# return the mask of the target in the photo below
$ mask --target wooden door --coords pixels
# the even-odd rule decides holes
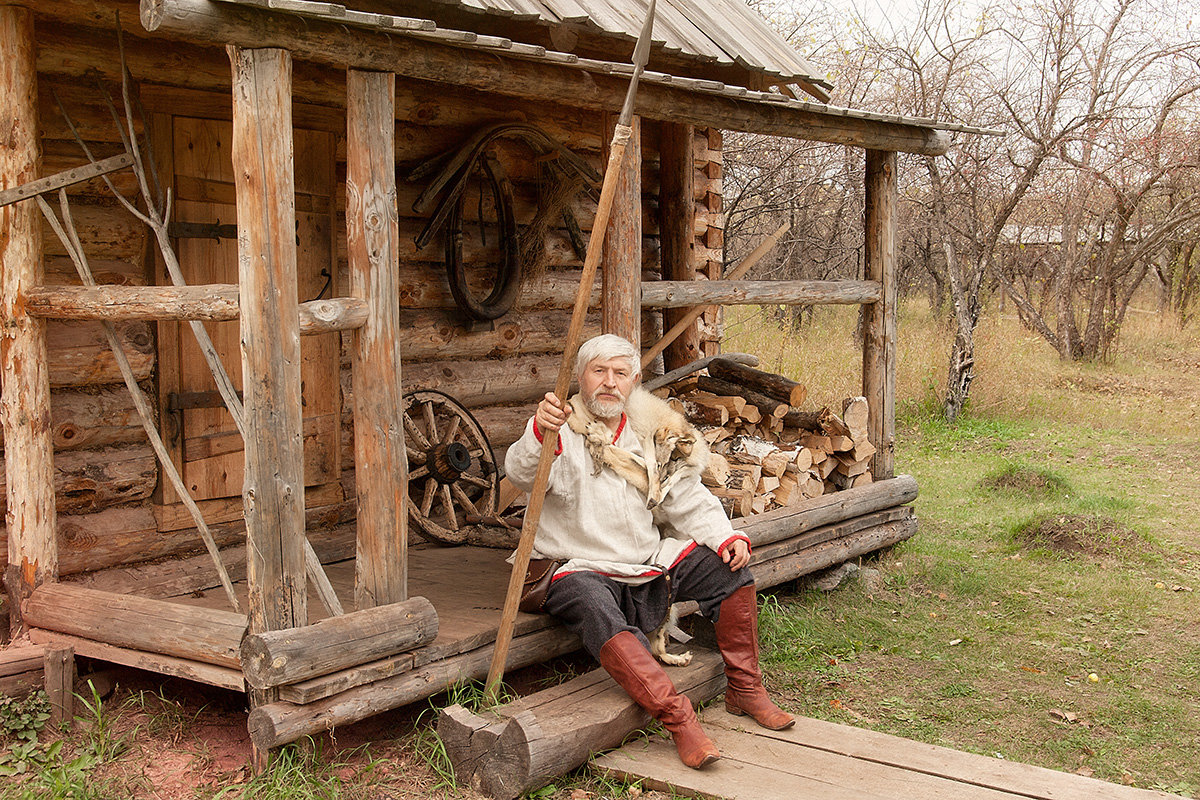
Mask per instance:
[[[243,440],[219,398],[208,366],[188,324],[160,325],[160,394],[165,433],[188,487],[211,524],[241,517],[244,459]],[[231,121],[178,117],[169,120],[169,141],[175,200],[175,248],[187,284],[238,283],[235,192],[230,151]],[[334,136],[329,132],[297,130],[294,134],[299,302],[330,296],[336,284],[333,238],[335,209]],[[306,505],[311,507],[340,501],[340,430],[339,335],[327,334],[302,338],[301,359]],[[234,385],[241,391],[240,324],[233,322],[204,323]],[[163,488],[159,517],[161,530],[192,526],[193,521],[167,486]]]

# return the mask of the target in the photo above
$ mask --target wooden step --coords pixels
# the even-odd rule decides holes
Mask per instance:
[[[785,731],[769,731],[713,705],[700,714],[702,724],[723,755],[721,759],[702,770],[690,770],[679,761],[671,742],[653,738],[639,740],[592,760],[594,769],[625,780],[642,780],[644,787],[675,792],[677,796],[725,798],[729,800],[1014,800],[1167,800],[1175,795],[1112,784],[1095,779],[907,740],[902,738],[813,719],[798,718],[795,727]]]
[[[457,704],[441,711],[437,729],[455,770],[456,780],[498,800],[509,800],[543,785],[586,762],[591,753],[619,745],[630,733],[651,723],[649,716],[600,668],[569,681],[488,712],[475,714]],[[725,682],[722,659],[716,651],[693,648],[694,657],[688,667],[665,667],[677,689],[699,705],[724,691]]]

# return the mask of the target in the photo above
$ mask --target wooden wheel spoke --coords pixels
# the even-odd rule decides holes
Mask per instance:
[[[463,419],[457,415],[452,417],[441,441],[449,442],[453,442],[458,434]]]
[[[425,477],[429,475],[428,466],[422,465],[410,472],[408,477],[410,481]]]
[[[453,495],[458,501],[462,505],[472,514],[479,516],[480,514],[479,510],[466,493],[458,484],[452,484],[450,488]]]
[[[425,464],[427,457],[425,452],[408,446],[406,444],[406,454],[410,465],[414,463],[419,464]]]
[[[459,479],[462,482],[468,483],[474,486],[485,489],[490,489],[492,485],[490,481],[468,473],[463,473]]]
[[[442,503],[447,515],[451,529],[457,530],[459,526],[454,507],[454,502],[450,487],[451,486],[443,484],[441,488]]]
[[[434,500],[436,496],[437,485],[437,481],[432,478],[426,480],[424,488],[424,493],[420,508],[422,516],[428,517],[432,508]]]
[[[433,444],[437,444],[442,441],[438,436],[435,416],[432,401],[426,401],[421,404],[422,415],[424,419],[429,440]]]
[[[430,448],[430,443],[426,436],[421,431],[409,414],[405,413],[403,416],[404,427],[407,435],[412,438],[419,449],[426,450]]]

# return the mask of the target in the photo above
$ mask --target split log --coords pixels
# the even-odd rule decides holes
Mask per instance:
[[[327,698],[304,705],[282,702],[267,703],[251,710],[248,723],[251,738],[257,747],[267,749],[346,724],[428,697],[461,681],[486,678],[494,646],[489,645],[459,655],[443,659],[404,673],[352,688]],[[580,646],[578,638],[560,627],[551,627],[513,638],[506,665],[508,671],[575,650]]]
[[[135,446],[127,448],[111,448],[102,450],[70,451],[57,454],[54,460],[54,485],[56,510],[62,514],[74,514],[98,511],[112,506],[149,498],[156,486],[158,475],[155,457],[149,446]],[[0,474],[0,513],[7,509],[6,472]]]
[[[405,601],[360,610],[340,616],[325,618],[311,625],[290,629],[264,632],[247,636],[241,646],[241,664],[248,683],[256,689],[266,689],[324,675],[373,660],[402,653],[433,642],[438,630],[438,617],[431,603],[423,597],[414,597]]]
[[[901,475],[894,478],[808,500],[798,505],[777,509],[752,517],[736,520],[733,526],[749,537],[754,548],[797,535],[822,525],[870,513],[878,510],[911,502],[917,495],[917,482],[912,476]]]
[[[895,544],[911,537],[917,532],[918,523],[915,517],[873,526],[857,532],[813,546],[796,553],[761,562],[752,567],[756,583],[760,587],[774,586]]]
[[[757,408],[766,416],[783,418],[789,411],[788,405],[748,388],[742,387],[720,379],[703,375],[699,377],[697,385],[699,389],[720,396],[738,396],[746,400],[748,404]]]
[[[739,363],[720,358],[714,360],[707,366],[710,376],[722,379],[734,384],[743,386],[792,406],[800,406],[807,397],[807,390],[804,385],[780,375],[763,371]]]
[[[850,436],[856,444],[867,442],[868,438],[869,412],[869,405],[866,397],[860,397],[847,398],[844,403],[842,418],[849,432]]]
[[[633,731],[648,724],[651,718],[601,669],[502,707],[493,715],[478,717],[456,706],[439,715],[438,735],[451,744],[446,748],[458,779],[468,781],[475,789],[498,800],[511,800],[581,765],[596,751],[616,747]],[[696,650],[691,664],[668,672],[677,690],[697,705],[718,695],[725,687],[722,657],[714,651]]]
[[[30,626],[123,647],[231,668],[239,668],[238,652],[247,627],[245,615],[197,606],[111,593],[56,583],[39,586],[24,603],[24,618]]]

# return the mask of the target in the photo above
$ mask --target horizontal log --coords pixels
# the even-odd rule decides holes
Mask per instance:
[[[137,412],[125,388],[116,389],[103,388],[94,392],[66,390],[53,392],[51,396],[51,436],[56,452],[84,448],[92,448],[146,442],[146,436]],[[0,449],[3,449],[3,434],[0,430]]]
[[[642,308],[677,308],[701,305],[792,305],[861,304],[878,302],[881,295],[880,283],[872,281],[817,281],[799,280],[791,281],[716,280],[710,281],[664,281],[646,282],[642,284]]]
[[[71,205],[72,219],[81,242],[85,243],[85,251],[90,259],[133,260],[143,256],[147,234],[147,227],[124,209],[110,204],[95,204],[75,203]],[[46,256],[64,256],[69,254],[48,222],[42,217],[44,247]],[[58,211],[57,202],[51,204]]]
[[[455,771],[456,779],[497,800],[509,800],[539,787],[585,763],[594,752],[618,746],[632,732],[647,725],[651,719],[603,669],[597,669],[566,682],[494,710],[485,717],[472,715],[460,706],[448,708],[438,715],[438,735],[447,745],[447,754]],[[697,705],[716,697],[725,687],[724,666],[719,653],[711,650],[695,650],[690,665],[669,670],[675,689]]]
[[[23,618],[30,626],[126,648],[237,669],[240,664],[238,656],[240,646],[247,629],[247,620],[243,614],[141,597],[104,592],[61,583],[47,583],[38,587],[23,604]]]
[[[749,536],[753,547],[758,547],[795,536],[818,527],[910,502],[916,498],[918,490],[916,479],[908,475],[900,475],[893,478],[806,500],[796,505],[784,507],[733,522],[734,528]]]
[[[69,320],[176,320],[231,321],[239,318],[238,286],[230,284],[184,286],[143,286],[101,285],[93,287],[71,286],[36,286],[27,293],[27,307],[31,316]],[[299,304],[301,334],[317,334],[360,327],[366,315],[364,301],[354,298],[340,297]]]
[[[713,360],[708,367],[709,374],[714,377],[747,387],[791,406],[800,406],[808,396],[805,386],[784,376],[762,371],[730,359],[719,358]]]
[[[110,348],[101,323],[92,321],[48,321],[46,327],[49,378],[52,387],[72,387],[121,383],[123,379]],[[152,378],[156,359],[154,338],[149,324],[144,321],[126,321],[115,324],[117,337],[130,363],[136,378],[140,381]]]
[[[432,642],[438,632],[438,618],[433,606],[425,597],[413,597],[401,602],[351,612],[340,616],[326,618],[308,626],[251,634],[241,644],[241,663],[247,682],[254,688],[265,689],[324,675],[373,660],[406,652]]]
[[[494,646],[488,645],[472,651],[431,663],[417,669],[350,689],[333,696],[305,705],[282,702],[267,703],[251,710],[248,723],[251,738],[257,747],[268,749],[366,718],[439,693],[462,681],[483,679],[488,673]],[[573,651],[579,647],[579,638],[557,626],[513,638],[505,668],[511,670]]]
[[[11,647],[0,650],[0,677],[6,677],[34,671],[40,671],[43,666],[45,648],[35,645]]]
[[[587,71],[578,66],[523,60],[401,36],[344,27],[336,23],[275,14],[241,5],[215,4],[201,0],[144,0],[140,19],[146,29],[166,38],[247,47],[278,47],[290,50],[297,60],[394,72],[399,75],[547,102],[603,110],[620,109],[628,86],[625,76]],[[688,91],[675,85],[642,82],[637,93],[635,113],[643,118],[860,146],[878,150],[941,154],[949,148],[949,137],[940,131],[903,123],[868,120],[821,110],[819,106],[744,101],[727,96]]]
[[[56,511],[63,514],[78,514],[98,511],[115,505],[147,499],[154,491],[158,477],[157,461],[149,445],[135,445],[130,447],[95,450],[71,450],[57,453],[54,458],[54,486]],[[0,514],[7,510],[7,469],[0,463]]]
[[[752,568],[756,584],[761,587],[775,586],[808,574],[840,564],[848,560],[871,553],[909,538],[917,532],[919,522],[914,518],[909,518],[870,527],[837,539],[822,543],[801,551],[758,564]]]
[[[124,594],[133,594],[168,599],[173,597],[202,596],[207,590],[219,588],[221,584],[210,555],[205,553],[144,564],[123,565],[67,577],[67,582],[83,587]],[[353,558],[355,550],[355,531],[353,522],[353,503],[343,503],[332,507],[308,510],[309,529],[308,538],[321,563],[331,563]],[[238,544],[221,549],[221,558],[231,580],[235,582],[246,579],[245,544]],[[331,512],[337,514],[332,521],[336,525],[328,529],[313,529],[317,516]],[[193,533],[196,550],[201,547],[198,535]],[[237,537],[244,541],[244,526],[240,526],[243,532]]]
[[[765,418],[780,418],[788,414],[789,408],[787,404],[747,387],[709,376],[702,375],[697,378],[697,389],[719,396],[729,396],[742,398],[750,405],[758,409]]]
[[[30,628],[31,641],[49,646],[68,646],[73,648],[76,655],[109,663],[122,665],[240,692],[245,691],[245,683],[240,669],[215,665],[202,662],[117,646],[92,639],[35,628]]]

